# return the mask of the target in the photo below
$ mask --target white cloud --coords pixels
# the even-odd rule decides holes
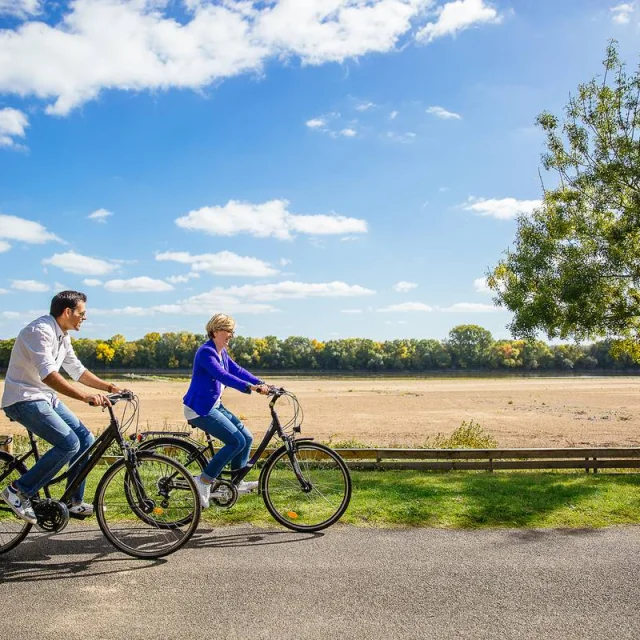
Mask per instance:
[[[366,111],[376,106],[375,103],[369,102],[365,103],[361,103],[354,108],[358,111]]]
[[[0,92],[35,97],[50,102],[47,112],[62,116],[108,89],[136,91],[188,88],[198,90],[239,74],[262,72],[267,61],[297,59],[304,65],[317,65],[395,50],[403,37],[408,38],[424,21],[425,11],[434,0],[288,0],[270,1],[256,0],[213,2],[186,0],[191,10],[183,21],[175,19],[173,3],[163,0],[76,0],[66,6],[58,23],[51,25],[41,21],[28,21],[11,30],[0,31]],[[22,14],[38,7],[34,0],[19,0]],[[8,0],[1,0],[5,6],[12,6]]]
[[[613,15],[612,19],[614,23],[622,25],[628,24],[631,20],[631,16],[635,13],[637,6],[635,2],[630,3],[625,3],[609,8]]]
[[[41,9],[41,0],[0,0],[0,15],[8,15],[20,18],[23,18],[29,15],[35,15],[39,13]]]
[[[200,277],[200,274],[191,272],[185,275],[168,276],[165,281],[172,283],[172,284],[185,283],[192,279]]]
[[[41,244],[51,241],[62,241],[54,234],[49,232],[45,227],[38,223],[11,215],[0,214],[0,238],[8,240],[14,240],[28,243]]]
[[[147,276],[142,276],[129,279],[116,279],[107,281],[104,286],[108,291],[124,293],[159,292],[171,291],[175,288],[172,285],[164,281],[151,278]]]
[[[522,214],[529,215],[537,208],[542,205],[542,200],[518,200],[514,198],[492,199],[487,199],[470,197],[462,207],[466,210],[472,211],[483,216],[488,216],[503,220],[512,219]]]
[[[208,293],[230,296],[234,298],[258,301],[273,301],[283,299],[300,299],[312,297],[356,297],[374,295],[375,291],[356,285],[349,285],[340,281],[336,281],[325,283],[308,283],[289,281],[284,281],[279,283],[256,285],[245,285],[226,288],[216,288]],[[197,295],[194,299],[201,297]]]
[[[463,118],[458,114],[447,110],[440,106],[431,106],[426,109],[426,113],[428,113],[442,119],[455,119],[460,120]]]
[[[98,286],[102,285],[102,281],[98,279],[91,278],[83,279],[83,283],[88,286]]]
[[[0,253],[2,253],[8,251],[11,247],[12,246],[8,243],[4,241],[0,240]]]
[[[419,30],[416,36],[417,41],[431,42],[437,38],[449,35],[454,35],[476,24],[491,23],[500,23],[502,18],[495,9],[483,0],[456,0],[445,4],[437,10],[438,18],[436,22],[429,23]]]
[[[205,272],[217,275],[253,277],[267,277],[277,274],[278,270],[274,268],[268,263],[253,257],[243,257],[228,251],[224,251],[214,254],[208,254],[192,255],[186,252],[166,252],[155,255],[157,261],[173,261],[191,265],[191,269],[195,272]]]
[[[21,313],[17,312],[9,311],[5,311],[0,313],[0,316],[6,319],[17,319],[21,317]]]
[[[357,131],[351,128],[343,128],[339,133],[340,136],[347,137],[354,137],[357,135]]]
[[[433,308],[423,303],[415,302],[407,302],[405,303],[390,305],[386,307],[377,309],[378,312],[429,312],[433,311]]]
[[[392,120],[396,119],[396,118],[399,114],[400,113],[396,110],[395,110],[390,113],[389,118]]]
[[[87,276],[101,276],[111,272],[117,269],[118,265],[101,259],[85,256],[72,251],[60,254],[55,254],[50,258],[42,260],[42,264],[55,266],[67,272]]]
[[[437,307],[437,311],[442,312],[465,313],[488,313],[502,311],[502,308],[487,304],[475,303],[456,303],[448,307]]]
[[[492,293],[491,289],[488,286],[486,277],[482,277],[474,280],[473,284],[475,291],[482,293]]]
[[[321,118],[314,118],[309,120],[305,123],[307,127],[314,129],[317,129],[324,128],[327,124],[325,120]]]
[[[11,283],[12,288],[23,291],[32,292],[44,292],[49,291],[49,287],[45,284],[34,280],[12,280]]]
[[[393,285],[393,289],[398,292],[406,292],[413,289],[417,288],[418,285],[416,283],[404,281],[401,281]]]
[[[106,223],[106,218],[107,218],[113,215],[112,212],[102,208],[95,211],[87,216],[88,219],[93,220],[100,223]]]
[[[394,132],[387,132],[386,137],[390,141],[406,144],[415,142],[417,135],[413,132],[398,133]]]
[[[24,138],[25,134],[25,130],[29,125],[27,116],[22,112],[16,109],[10,108],[0,109],[0,147],[17,148],[22,148],[22,146],[16,143],[15,138]]]
[[[279,261],[278,260],[280,266],[284,267],[291,263],[292,261],[289,259],[284,258],[280,258]]]
[[[364,311],[361,309],[344,309],[340,311],[342,312],[340,313],[349,314],[360,314]]]
[[[363,220],[336,215],[302,215],[292,214],[287,211],[289,202],[285,200],[274,200],[261,204],[253,204],[230,200],[225,206],[206,207],[191,212],[186,216],[178,218],[175,222],[179,227],[195,231],[200,231],[213,235],[229,236],[245,233],[259,237],[273,237],[283,240],[291,239],[295,232],[317,235],[360,233],[367,233],[367,223]]]

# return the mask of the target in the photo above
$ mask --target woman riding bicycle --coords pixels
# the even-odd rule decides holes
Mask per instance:
[[[211,488],[227,463],[231,462],[232,473],[246,466],[253,440],[252,434],[240,420],[222,405],[221,398],[224,389],[228,386],[244,393],[255,391],[266,395],[269,391],[268,385],[238,365],[227,353],[227,346],[233,336],[236,323],[234,319],[224,314],[216,314],[207,323],[206,330],[209,340],[199,347],[194,358],[192,380],[183,401],[185,417],[190,424],[201,429],[224,443],[223,447],[215,454],[202,473],[194,478],[200,495],[202,507],[207,509],[211,493]],[[241,481],[237,488],[239,493],[246,493],[257,488],[258,483]]]

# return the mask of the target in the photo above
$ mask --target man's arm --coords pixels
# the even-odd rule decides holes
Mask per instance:
[[[78,381],[89,387],[110,393],[118,393],[123,390],[114,384],[106,382],[88,370],[85,370],[79,378]]]
[[[73,385],[68,382],[59,372],[52,372],[43,379],[43,382],[56,391],[66,396],[85,402],[89,404],[105,406],[110,403],[107,397],[101,394],[85,394]],[[80,379],[81,382],[85,375],[90,372],[86,371]]]

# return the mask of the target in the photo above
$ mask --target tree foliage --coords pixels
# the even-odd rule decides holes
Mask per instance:
[[[553,371],[589,370],[595,368],[614,370],[640,368],[627,353],[616,354],[609,340],[587,345],[548,345],[540,340],[494,340],[489,331],[477,325],[459,325],[450,331],[446,340],[424,339],[402,339],[385,341],[357,338],[323,341],[294,336],[281,340],[274,336],[259,338],[235,336],[230,347],[234,359],[246,369],[258,371],[284,371],[369,372],[374,373],[397,372],[409,375],[416,372],[461,371]],[[190,370],[196,350],[205,340],[205,336],[188,332],[151,333],[138,340],[128,341],[118,334],[107,340],[73,339],[74,350],[85,366],[98,371],[128,371]],[[0,341],[0,370],[7,367],[14,339]]]
[[[546,151],[542,159],[544,168],[556,174],[558,186],[545,192],[542,206],[530,217],[520,216],[514,246],[488,275],[488,283],[496,294],[495,301],[515,314],[510,328],[514,336],[531,338],[542,331],[550,338],[585,340],[605,337],[621,341],[627,350],[638,343],[640,323],[640,69],[630,76],[619,58],[616,43],[612,41],[608,47],[602,75],[579,87],[576,95],[570,98],[563,121],[550,113],[539,114],[537,122],[546,135]]]

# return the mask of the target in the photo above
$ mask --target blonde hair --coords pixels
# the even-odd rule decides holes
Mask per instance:
[[[209,338],[213,339],[215,331],[225,330],[226,331],[233,331],[236,325],[236,321],[232,317],[225,314],[220,313],[213,315],[206,325],[205,329]]]

